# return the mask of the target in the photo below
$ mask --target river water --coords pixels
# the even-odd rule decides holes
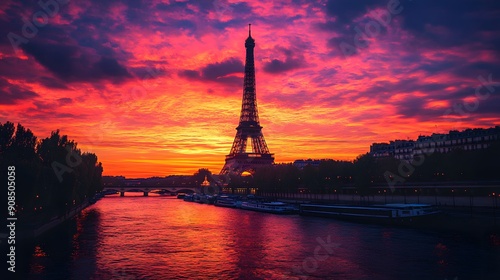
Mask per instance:
[[[463,236],[454,234],[353,223],[314,217],[284,216],[204,205],[161,196],[151,197],[112,196],[104,198],[85,210],[76,220],[69,222],[33,244],[25,244],[18,257],[18,270],[15,274],[23,279],[262,279],[495,279],[500,279],[500,244],[472,241]]]

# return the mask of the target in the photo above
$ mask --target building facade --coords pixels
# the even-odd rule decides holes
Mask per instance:
[[[397,140],[386,143],[373,143],[370,147],[370,153],[374,158],[395,157],[396,159],[410,161],[417,155],[435,153],[446,153],[457,149],[468,150],[475,150],[488,148],[493,142],[500,141],[500,126],[484,129],[479,128],[473,129],[468,129],[461,131],[453,130],[446,134],[433,134],[430,136],[419,136],[416,141],[410,140]]]

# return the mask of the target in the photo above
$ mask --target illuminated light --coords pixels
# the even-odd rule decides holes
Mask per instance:
[[[252,176],[252,173],[248,172],[249,171],[245,171],[241,173],[241,176]]]

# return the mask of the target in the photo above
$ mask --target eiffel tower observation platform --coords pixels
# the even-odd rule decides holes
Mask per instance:
[[[267,160],[271,158],[273,158],[273,154],[269,154],[251,153],[240,153],[242,154],[228,155],[227,154],[226,159],[230,159],[247,160],[252,160],[260,158]]]

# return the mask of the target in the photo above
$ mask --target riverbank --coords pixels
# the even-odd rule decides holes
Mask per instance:
[[[54,216],[49,218],[47,217],[21,217],[17,220],[20,221],[19,226],[16,231],[16,238],[25,240],[34,239],[40,237],[64,223],[72,219],[76,216],[82,211],[89,206],[93,204],[104,196],[96,193],[96,196],[90,199],[87,199],[79,205],[74,207],[62,215]],[[2,239],[7,237],[7,233],[3,232],[0,232],[0,236]],[[24,218],[30,221],[23,220],[23,218]]]
[[[340,203],[359,204],[376,204],[399,203],[420,203],[448,207],[488,207],[495,208],[500,210],[500,196],[482,196],[472,195],[468,196],[452,195],[428,195],[410,194],[406,195],[396,194],[389,191],[384,193],[363,196],[358,194],[345,194],[337,193],[323,194],[301,193],[262,193],[258,194],[266,197],[302,201],[320,201]]]
[[[455,203],[445,203],[451,198],[437,199],[438,203],[433,203],[429,197],[423,197],[409,196],[405,197],[391,196],[376,196],[364,197],[348,195],[326,195],[304,194],[262,194],[267,198],[279,201],[298,205],[302,203],[314,203],[336,205],[367,205],[391,203],[424,203],[436,206],[442,212],[439,216],[423,224],[413,225],[410,227],[425,230],[442,232],[452,234],[461,234],[469,238],[472,238],[482,242],[486,240],[491,243],[500,244],[500,209],[495,206],[495,202],[487,199],[477,199],[477,201],[483,203],[473,203],[476,200],[455,198]]]
[[[67,221],[73,218],[86,208],[91,204],[87,199],[79,205],[75,207],[71,210],[61,216],[56,216],[52,217],[49,221],[42,224],[36,223],[26,224],[22,226],[16,236],[20,239],[32,239],[37,238],[43,235]]]

